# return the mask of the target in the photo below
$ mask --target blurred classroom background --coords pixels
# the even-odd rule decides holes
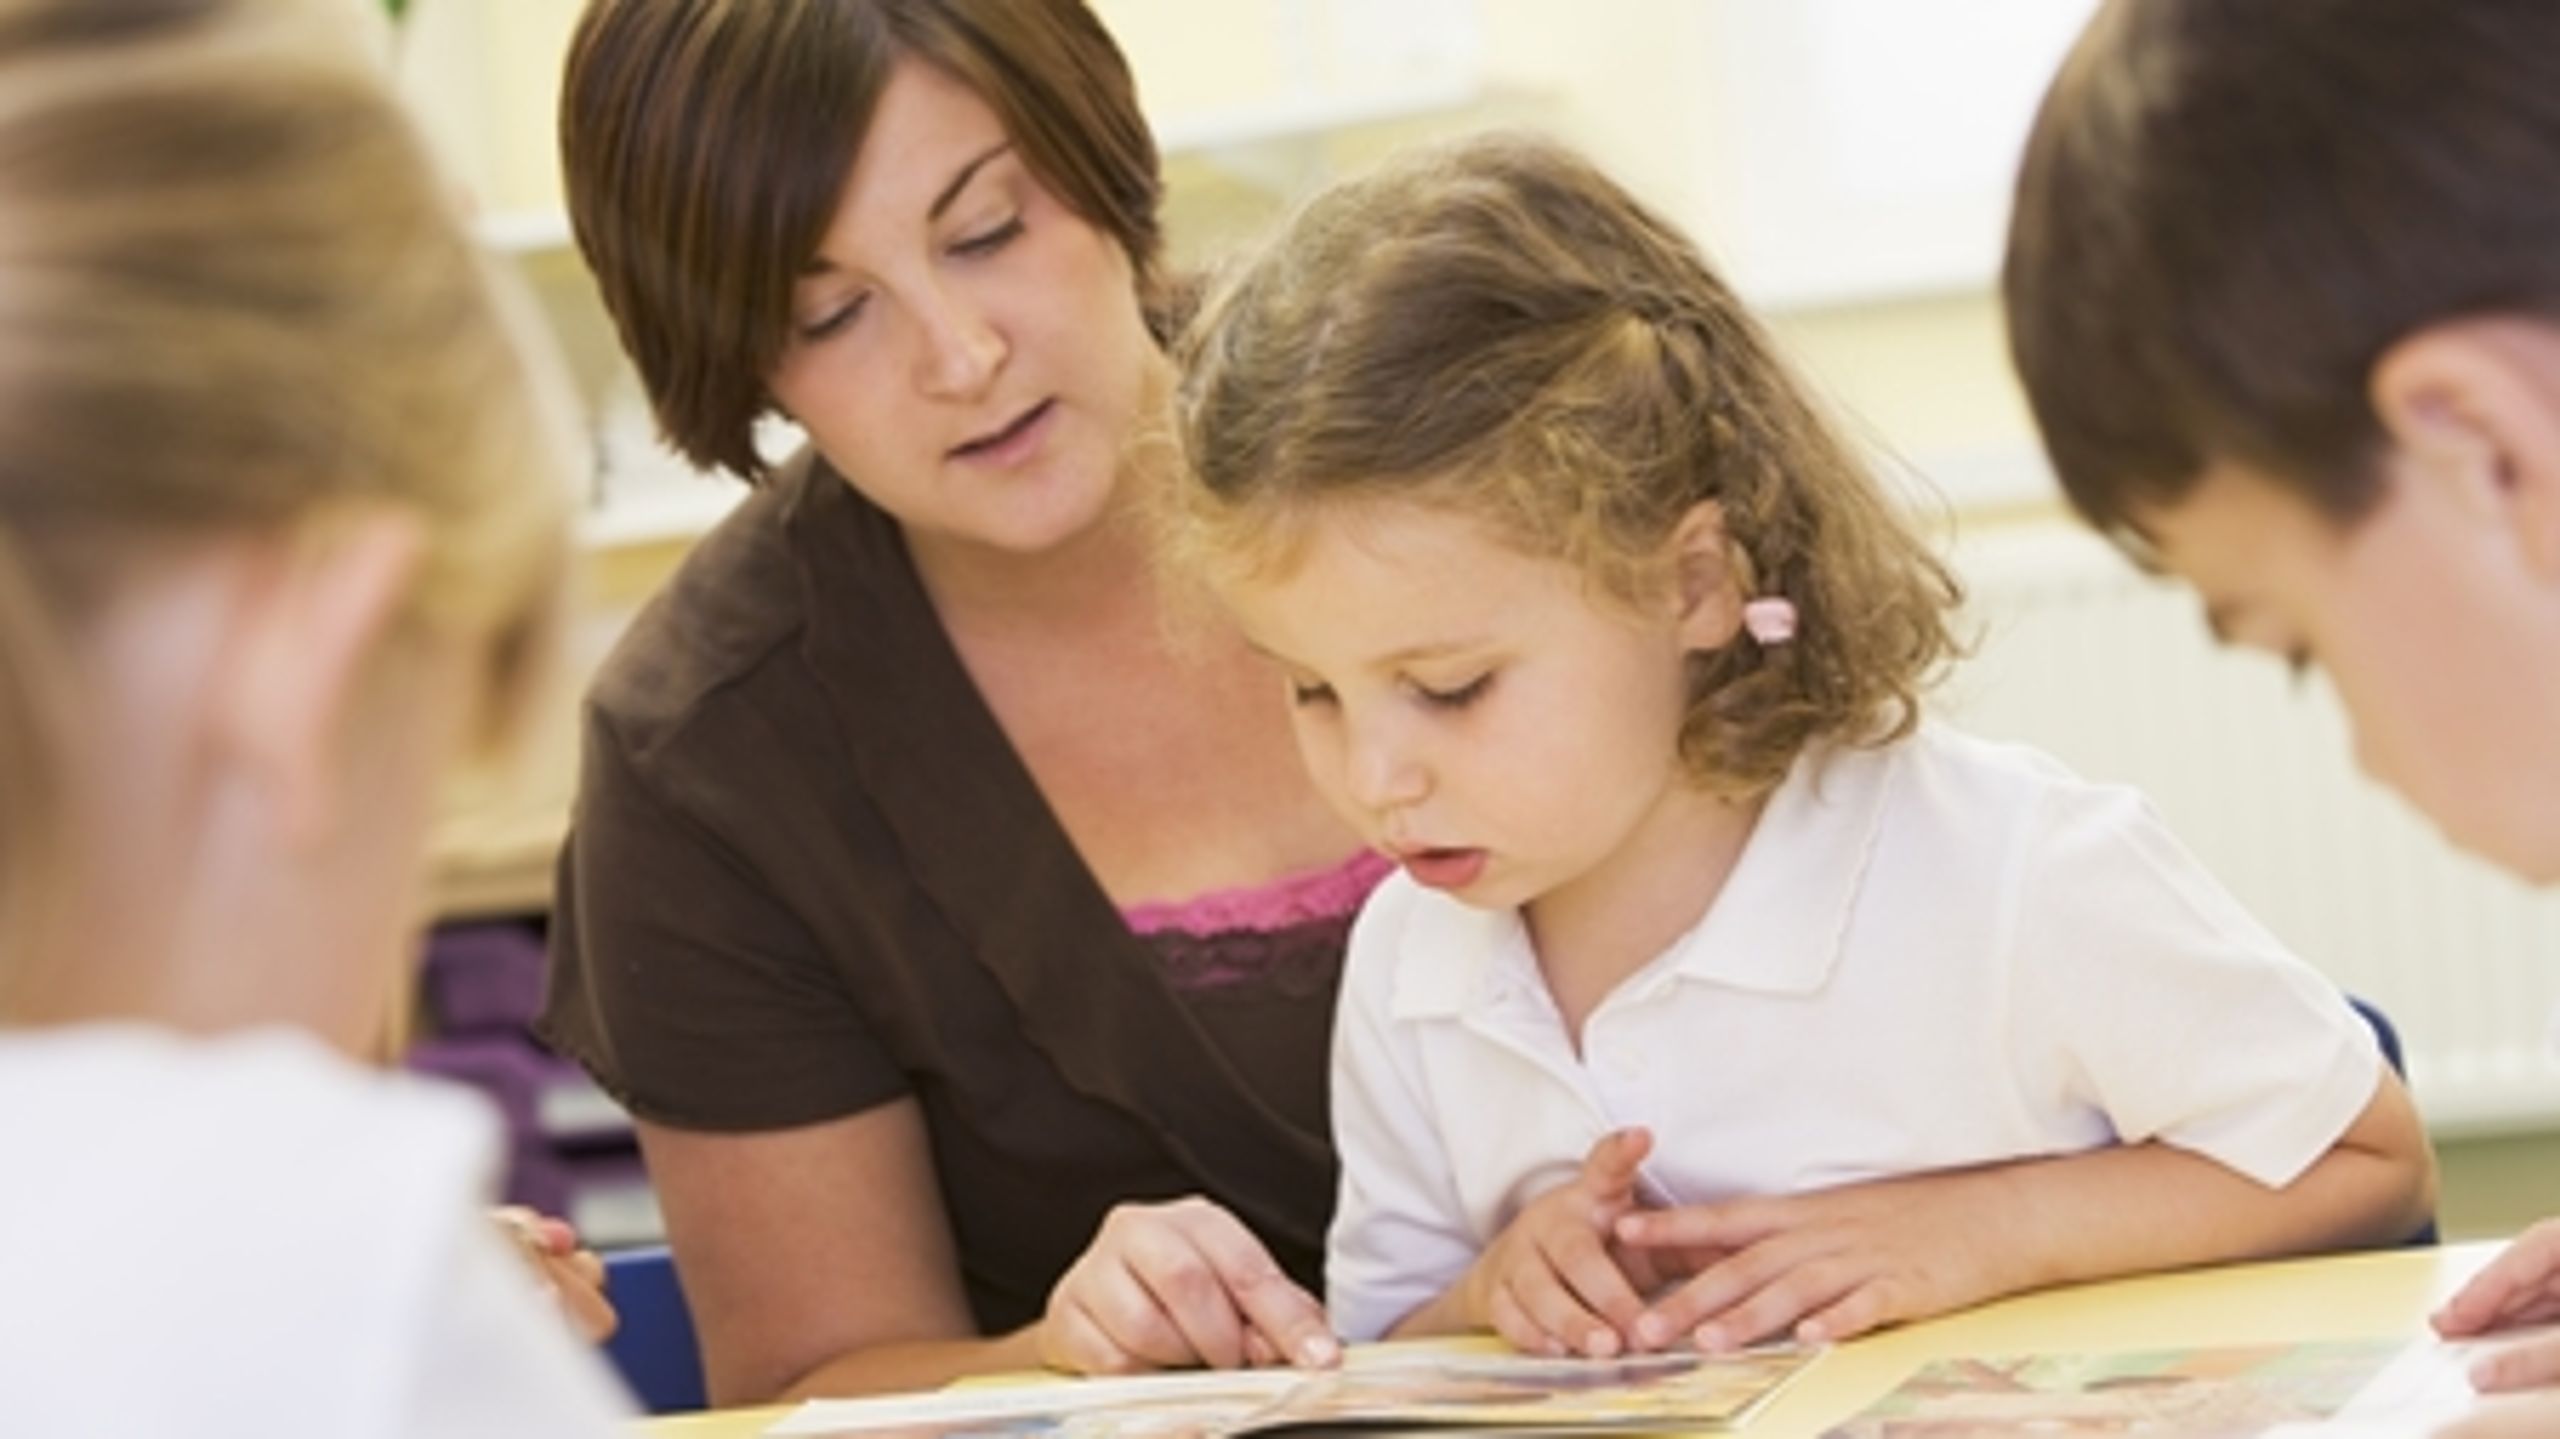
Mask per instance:
[[[2338,707],[2318,678],[2297,684],[2272,660],[2214,651],[2191,599],[2145,579],[2071,522],[2054,489],[2006,358],[1995,280],[2010,168],[2041,85],[2091,6],[2087,0],[1094,0],[1129,56],[1167,157],[1169,231],[1177,263],[1205,264],[1263,229],[1308,189],[1414,139],[1489,125],[1538,127],[1579,144],[1703,241],[1847,424],[1903,486],[1969,582],[1975,652],[1949,679],[1940,708],[1979,731],[2043,745],[2089,775],[2142,785],[2182,836],[2281,937],[2398,1023],[2415,1092],[2447,1165],[2443,1220],[2449,1238],[2504,1234],[2560,1207],[2560,1072],[2550,1032],[2560,1001],[2560,904],[2450,851],[2403,805],[2357,775]],[[532,1056],[515,1028],[574,768],[573,692],[637,604],[742,491],[734,480],[696,475],[660,448],[567,232],[552,136],[557,77],[578,0],[411,0],[394,58],[403,90],[475,203],[481,235],[531,282],[578,374],[598,457],[584,526],[579,622],[553,716],[514,769],[459,785],[438,846],[441,932],[428,1005],[445,1066],[509,1095],[529,1197],[567,1211],[604,1242],[648,1237],[656,1222],[610,1104]]]

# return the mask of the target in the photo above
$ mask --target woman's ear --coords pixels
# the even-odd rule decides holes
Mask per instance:
[[[1682,516],[1672,535],[1671,546],[1679,607],[1679,632],[1684,649],[1694,652],[1718,650],[1731,643],[1740,632],[1744,594],[1719,501],[1697,502]]]
[[[2493,316],[2448,321],[2407,336],[2389,348],[2374,367],[2369,387],[2372,406],[2401,458],[2392,483],[2442,485],[2465,510],[2504,528],[2533,574],[2560,584],[2560,327],[2521,317]]]
[[[241,605],[233,652],[239,659],[216,678],[213,738],[268,790],[284,840],[295,846],[327,844],[349,806],[363,801],[348,792],[353,782],[348,749],[362,711],[363,690],[373,661],[399,624],[424,554],[425,529],[414,515],[387,506],[337,516],[319,531],[281,541],[262,581]]]

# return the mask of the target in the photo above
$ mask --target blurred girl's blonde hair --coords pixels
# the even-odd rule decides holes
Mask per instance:
[[[82,625],[157,555],[223,535],[318,533],[333,517],[370,504],[418,515],[429,537],[410,620],[487,637],[494,681],[486,734],[511,722],[555,614],[573,449],[560,419],[565,392],[457,220],[451,198],[379,74],[352,0],[0,0],[0,790],[0,915],[29,894],[59,806],[60,760],[82,726],[73,681]]]
[[[1745,597],[1786,597],[1802,617],[1793,642],[1764,647],[1746,638],[1694,660],[1681,754],[1699,783],[1731,797],[1765,793],[1815,740],[1877,741],[1908,732],[1922,689],[1954,648],[1946,619],[1958,588],[1803,395],[1756,324],[1689,241],[1576,154],[1535,138],[1490,136],[1425,150],[1317,197],[1276,239],[1214,291],[1181,347],[1180,435],[1193,478],[1171,509],[1171,552],[1191,569],[1287,567],[1310,516],[1343,500],[1406,498],[1482,519],[1523,551],[1576,563],[1604,595],[1630,603],[1669,582],[1668,545],[1683,515],[1703,500],[1717,502]]]

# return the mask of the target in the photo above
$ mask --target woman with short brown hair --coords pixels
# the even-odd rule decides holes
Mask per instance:
[[[759,487],[639,619],[592,692],[575,830],[562,863],[547,1030],[634,1112],[719,1400],[924,1385],[976,1370],[1330,1361],[1335,1348],[1312,1295],[1334,1180],[1323,1094],[1331,1005],[1350,915],[1385,865],[1328,815],[1299,768],[1274,677],[1229,633],[1174,639],[1141,511],[1167,468],[1154,148],[1117,49],[1079,0],[594,0],[575,37],[563,98],[563,145],[573,223],[664,429],[681,450]],[[780,466],[753,450],[752,422],[771,411],[798,421],[812,445]]]

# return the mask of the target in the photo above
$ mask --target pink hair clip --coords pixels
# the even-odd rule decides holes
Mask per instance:
[[[1785,643],[1795,636],[1798,623],[1798,611],[1793,602],[1783,597],[1764,597],[1748,601],[1743,607],[1742,618],[1744,627],[1756,642],[1764,646]]]

